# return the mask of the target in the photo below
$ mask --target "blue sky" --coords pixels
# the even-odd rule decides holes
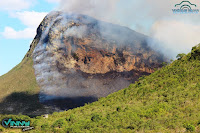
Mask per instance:
[[[0,0],[0,76],[6,73],[19,63],[20,63],[30,46],[30,44],[36,34],[36,30],[38,26],[46,14],[51,11],[59,7],[59,8],[68,12],[71,11],[75,11],[79,13],[86,14],[108,22],[115,23],[126,26],[132,29],[150,36],[156,39],[161,42],[157,45],[150,44],[151,47],[156,48],[160,51],[165,55],[169,57],[174,59],[178,53],[188,53],[194,45],[200,44],[200,13],[195,15],[173,14],[172,10],[175,4],[179,3],[183,0],[173,0],[169,1],[165,0],[119,0]],[[190,0],[190,2],[196,4],[198,9],[200,9],[200,0]],[[96,6],[94,3],[96,1]]]
[[[45,15],[49,12],[56,8],[58,6],[58,2],[51,0],[7,0],[5,1],[1,1],[0,4],[0,37],[0,75],[2,75],[6,73],[19,63],[20,63],[27,51],[28,51],[30,44],[34,37],[36,33],[36,29],[39,24],[42,20]],[[24,4],[21,3],[26,3]]]

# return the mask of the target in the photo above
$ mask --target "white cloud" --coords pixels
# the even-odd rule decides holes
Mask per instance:
[[[27,28],[23,30],[17,31],[15,30],[11,27],[5,27],[4,32],[0,34],[2,34],[4,38],[9,39],[31,39],[35,36],[36,32],[35,29]]]
[[[29,27],[36,28],[37,28],[40,23],[47,14],[47,12],[41,12],[29,11],[26,11],[22,12],[16,12],[11,14],[11,17],[17,18],[25,25]]]
[[[163,21],[158,21],[153,24],[151,31],[151,35],[159,41],[159,46],[155,46],[169,57],[174,58],[179,53],[186,53],[190,52],[191,48],[196,45],[200,43],[200,37],[199,39],[200,31],[200,25],[195,25],[191,23],[187,23],[183,21],[179,20],[161,20]]]
[[[46,0],[47,2],[52,3],[58,3],[62,0]]]
[[[35,0],[0,0],[0,10],[4,10],[11,11],[25,9],[29,8],[33,3]]]
[[[22,30],[17,31],[11,27],[5,27],[4,31],[0,34],[4,37],[8,39],[33,39],[36,34],[36,30],[39,25],[43,19],[46,15],[48,13],[44,12],[37,12],[33,11],[29,12],[30,11],[25,11],[23,12],[16,12],[11,14],[11,17],[17,18],[28,28],[26,28]]]

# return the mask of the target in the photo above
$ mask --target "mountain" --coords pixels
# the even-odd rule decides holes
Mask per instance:
[[[112,93],[129,86],[130,83],[134,83],[141,75],[148,75],[158,68],[162,67],[162,63],[166,60],[163,55],[153,50],[147,45],[150,38],[142,34],[136,32],[126,27],[100,21],[85,15],[77,14],[69,14],[56,11],[48,14],[41,23],[37,29],[37,33],[30,46],[30,48],[21,63],[14,68],[8,73],[0,77],[0,91],[5,92],[0,94],[0,113],[5,114],[23,114],[31,116],[35,116],[56,111],[60,111],[82,106],[86,103],[98,100],[98,98],[106,96]]]
[[[48,14],[38,27],[36,35],[30,46],[29,50],[21,63],[8,73],[0,78],[0,90],[7,93],[1,93],[0,112],[4,114],[14,114],[39,115],[46,113],[51,113],[55,111],[64,110],[84,105],[86,103],[96,101],[98,98],[103,97],[126,87],[131,83],[134,83],[141,75],[148,75],[158,68],[162,67],[162,63],[166,60],[163,55],[151,49],[148,45],[148,41],[150,38],[142,34],[136,32],[126,27],[100,21],[85,15],[77,14],[69,14],[56,11]]]
[[[192,48],[192,52],[186,55],[179,53],[178,59],[165,67],[160,68],[160,64],[164,58],[158,53],[149,48],[146,42],[148,37],[133,31],[127,28],[99,21],[84,15],[65,15],[61,12],[53,12],[44,19],[37,30],[37,34],[31,45],[30,49],[21,63],[14,68],[8,73],[0,77],[0,91],[5,93],[0,94],[1,99],[0,108],[1,113],[0,118],[11,118],[14,120],[30,120],[35,129],[29,131],[32,132],[200,132],[200,117],[199,113],[200,107],[200,97],[199,93],[200,89],[200,44]],[[128,81],[132,79],[132,74],[138,74],[139,81],[132,80],[132,84],[128,87],[119,90],[102,98],[101,95],[97,96],[98,101],[79,107],[81,103],[76,103],[77,99],[63,99],[62,93],[57,93],[58,89],[53,96],[48,90],[44,94],[45,87],[49,85],[44,82],[46,80],[50,81],[50,89],[55,77],[45,77],[50,73],[55,75],[59,75],[57,71],[67,77],[72,75],[72,77],[77,74],[88,81],[97,79],[104,84],[104,78],[109,79],[111,84],[113,82],[112,75],[119,75],[120,79],[124,79],[124,81]],[[71,30],[66,32],[68,38],[60,39],[63,30],[62,23],[65,28],[68,23]],[[0,132],[20,132],[20,130],[0,127]],[[58,108],[57,112],[65,105],[69,106],[68,108],[74,108],[66,111],[50,114]],[[105,57],[109,61],[101,66],[106,67],[99,72],[99,60],[106,62]],[[124,34],[132,45],[125,45],[121,38]],[[110,27],[113,34],[105,34],[104,27]],[[83,103],[91,100],[85,99],[78,95],[78,101],[83,99]],[[60,83],[69,80],[58,76]],[[118,39],[119,44],[112,44],[113,39]],[[49,117],[37,116],[45,113],[49,113]],[[112,64],[111,56],[116,65],[112,67],[107,67]],[[90,32],[85,34],[83,27],[88,28]],[[78,32],[72,32],[77,30],[79,24],[83,24],[82,28],[78,28]],[[38,70],[37,65],[41,65],[42,70]],[[129,71],[131,66],[135,66],[133,70]],[[75,77],[77,83],[80,77]],[[137,65],[137,58],[141,64]],[[159,68],[155,73],[154,68]],[[104,40],[103,37],[109,37]],[[63,18],[67,18],[68,22]],[[58,49],[54,48],[58,45]],[[74,106],[70,107],[70,103]],[[134,64],[133,59],[136,59]],[[84,43],[85,39],[87,43]],[[142,63],[147,65],[146,67]],[[51,73],[52,71],[57,73]],[[97,46],[93,45],[100,44]]]
[[[128,87],[103,98],[101,98],[97,101],[74,109],[58,113],[56,112],[46,118],[42,117],[31,118],[27,116],[12,116],[14,115],[4,116],[3,118],[7,117],[15,119],[31,120],[32,125],[36,128],[29,132],[200,132],[200,60],[200,44],[194,47],[193,46],[191,53],[184,55],[179,55],[179,59],[149,75],[141,77],[138,81]],[[1,131],[6,131],[2,127]],[[11,132],[16,130],[7,130]]]
[[[71,14],[60,12],[50,12],[44,19],[37,31],[37,34],[40,35],[38,44],[31,46],[30,51],[33,50],[32,55],[37,83],[41,88],[40,95],[39,93],[40,102],[50,105],[56,105],[60,108],[65,109],[74,108],[67,106],[72,105],[79,106],[84,104],[84,103],[96,101],[98,98],[103,97],[126,87],[131,83],[133,83],[142,75],[148,75],[153,72],[155,68],[160,68],[165,59],[160,53],[156,52],[148,46],[148,37],[132,30],[128,28],[97,20],[88,16],[79,14]]]

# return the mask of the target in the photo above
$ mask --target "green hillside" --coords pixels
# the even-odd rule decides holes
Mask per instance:
[[[39,92],[39,88],[36,83],[34,72],[34,71],[33,67],[32,69],[33,63],[31,58],[27,58],[24,60],[19,64],[11,70],[11,71],[4,75],[0,77],[0,91],[5,93],[0,93],[0,98],[2,101],[2,98],[7,96],[14,92],[26,92],[34,94]]]
[[[101,98],[96,102],[74,109],[59,113],[55,112],[46,119],[42,117],[30,118],[26,116],[2,116],[2,118],[7,117],[11,117],[14,119],[22,119],[31,120],[31,125],[35,127],[31,132],[82,132],[154,132],[183,132],[187,131],[192,132],[200,132],[200,45],[192,48],[192,52],[185,56],[179,55],[179,59],[157,71],[149,76],[143,77],[137,82],[124,89],[110,95],[104,98]],[[0,129],[6,132],[4,128]],[[12,130],[16,132],[20,130]]]
[[[41,34],[37,34],[31,44],[30,47],[29,51],[27,53],[21,63],[20,63],[16,66],[10,71],[6,74],[2,76],[0,76],[0,92],[4,92],[2,93],[0,93],[0,102],[6,98],[6,97],[11,95],[14,93],[24,93],[32,95],[36,94],[40,91],[39,87],[36,82],[33,66],[32,55],[34,49],[37,44],[38,44]]]
[[[16,66],[10,71],[6,74],[0,77],[0,114],[16,114],[14,115],[22,114],[31,116],[35,116],[43,114],[49,112],[49,113],[53,112],[48,110],[50,109],[46,109],[43,105],[39,103],[38,93],[40,92],[40,89],[36,82],[33,65],[32,54],[35,47],[38,44],[41,34],[37,34],[32,42],[29,50],[25,56],[21,63],[20,63]]]
[[[38,94],[40,90],[36,82],[35,75],[34,76],[33,62],[31,58],[30,57],[26,57],[23,61],[6,74],[0,77],[0,114],[14,114],[18,115],[19,114],[23,114],[31,116],[34,116],[43,114],[46,112],[44,107],[43,105],[39,103]]]

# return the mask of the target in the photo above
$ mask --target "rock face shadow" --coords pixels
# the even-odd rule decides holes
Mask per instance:
[[[32,117],[38,116],[46,114],[50,114],[56,111],[62,111],[66,110],[71,109],[85,105],[85,103],[89,103],[98,100],[97,98],[93,97],[81,97],[67,98],[50,100],[50,101],[42,103],[39,102],[39,94],[34,94],[32,95],[25,92],[16,92],[11,94],[2,100],[0,104],[0,114],[7,115],[11,114],[18,115],[20,114],[25,115]]]
[[[14,114],[16,115],[21,114],[25,115],[34,116],[40,115],[44,113],[46,113],[45,110],[44,106],[40,103],[38,98],[38,94],[34,94],[32,95],[25,92],[14,92],[3,99],[0,104],[0,113],[3,114]]]
[[[63,98],[57,98],[49,100],[42,102],[42,104],[53,108],[56,110],[64,111],[65,110],[71,109],[83,106],[87,103],[91,103],[96,101],[99,99],[96,97],[88,96],[90,97],[79,97]]]

